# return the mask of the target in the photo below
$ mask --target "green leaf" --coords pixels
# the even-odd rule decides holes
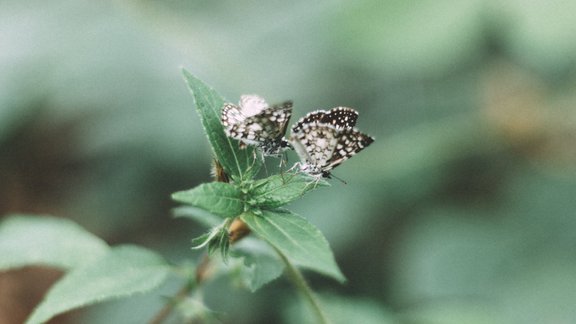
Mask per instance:
[[[388,75],[435,75],[439,73],[445,73],[474,59],[478,60],[482,47],[482,16],[484,2],[477,0],[453,0],[391,1],[367,0],[347,3],[333,19],[333,24],[342,32],[331,35],[338,39],[337,44],[344,40],[349,45],[341,50],[341,55],[349,55],[349,59],[362,54],[363,60],[357,64],[368,66],[373,70],[385,71]],[[365,24],[369,20],[372,24]]]
[[[231,184],[220,182],[212,182],[210,183],[206,183],[189,190],[177,192],[172,194],[172,198],[176,201],[204,209],[209,212],[224,217],[235,217],[241,214],[244,210],[244,205],[242,192],[235,186]]]
[[[312,177],[302,173],[285,173],[287,174],[274,175],[267,178],[256,181],[250,195],[252,204],[261,208],[270,209],[275,209],[293,201],[309,191],[321,187],[329,186],[328,182],[322,180],[318,180]]]
[[[249,226],[252,231],[286,256],[293,264],[319,272],[332,277],[340,282],[344,282],[345,278],[338,267],[328,243],[320,231],[305,219],[299,216],[289,212],[282,212],[262,211],[262,215],[258,216],[252,213],[248,212],[241,215],[241,219]]]
[[[73,309],[104,301],[128,296],[138,293],[142,293],[155,288],[161,284],[167,276],[169,268],[165,261],[155,253],[145,249],[134,246],[121,246],[113,249],[102,257],[94,261],[74,269],[68,273],[51,288],[43,300],[34,311],[27,321],[28,324],[43,323],[55,316]]]
[[[228,257],[228,253],[230,246],[229,234],[227,228],[229,223],[227,222],[221,226],[212,230],[214,235],[212,235],[208,242],[208,253],[211,255],[218,250],[224,262],[227,262]]]
[[[184,68],[182,72],[189,89],[193,95],[197,111],[200,116],[202,124],[213,149],[214,154],[226,172],[234,178],[240,181],[246,180],[252,178],[257,172],[261,165],[261,160],[257,158],[253,148],[240,149],[237,141],[226,136],[220,121],[221,110],[225,100],[213,89],[195,77]]]
[[[192,240],[192,249],[200,249],[206,246],[207,246],[217,233],[213,231],[209,231],[211,232],[205,233],[193,239]]]
[[[14,215],[3,220],[0,224],[0,270],[5,270],[30,265],[38,264],[67,269],[96,259],[107,253],[109,248],[105,242],[82,228],[70,220],[48,216]]]
[[[336,324],[358,323],[367,324],[388,324],[411,323],[448,323],[450,322],[440,321],[435,322],[424,319],[417,321],[401,321],[393,312],[382,305],[380,301],[361,298],[353,298],[349,296],[321,295],[319,299],[323,308],[331,321],[329,323]],[[284,317],[286,322],[291,323],[314,323],[316,319],[314,315],[303,299],[295,299],[293,303],[284,310]],[[461,321],[456,323],[469,323],[471,322]],[[488,321],[482,323],[496,323]]]
[[[282,261],[271,247],[262,241],[248,238],[244,238],[234,249],[234,256],[244,258],[244,265],[242,273],[243,277],[243,280],[252,292],[254,292],[266,284],[279,277],[283,272],[285,267]]]
[[[234,218],[227,218],[219,225],[212,228],[209,232],[202,235],[192,240],[193,245],[192,249],[199,249],[207,246],[209,254],[213,254],[216,250],[219,250],[223,260],[226,262],[228,257],[228,253],[230,246],[230,237],[228,229]]]

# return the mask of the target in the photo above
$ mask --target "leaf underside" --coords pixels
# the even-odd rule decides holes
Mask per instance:
[[[43,323],[55,316],[73,309],[104,301],[128,296],[138,293],[146,292],[159,286],[165,279],[168,273],[169,267],[163,259],[154,252],[135,246],[120,246],[113,249],[102,257],[94,261],[74,269],[69,272],[61,279],[54,284],[43,300],[37,307],[27,321],[27,324]]]
[[[90,261],[107,253],[109,249],[108,245],[102,240],[70,220],[49,216],[33,215],[15,215],[5,218],[0,224],[0,271],[31,265],[45,265],[63,269],[68,269]]]
[[[333,255],[327,241],[319,230],[305,219],[295,214],[288,212],[262,211],[262,215],[258,215],[248,212],[241,215],[241,219],[249,226],[251,230],[286,256],[288,260],[297,266],[310,269],[332,277],[340,282],[344,282],[345,278],[336,263]]]
[[[257,207],[265,209],[275,209],[291,202],[299,198],[307,192],[320,187],[330,186],[325,180],[318,180],[312,177],[302,173],[286,173],[284,174],[274,175],[267,178],[256,181],[253,186],[251,197]]]

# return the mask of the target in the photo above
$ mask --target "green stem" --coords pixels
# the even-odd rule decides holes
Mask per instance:
[[[305,298],[310,304],[314,313],[315,313],[319,320],[318,324],[319,323],[325,324],[329,324],[330,322],[328,318],[322,309],[318,300],[316,297],[300,271],[290,262],[282,252],[275,248],[274,248],[286,266],[288,274],[290,278],[296,287]]]
[[[175,306],[180,303],[191,293],[194,288],[194,285],[190,280],[175,296],[172,301],[166,303],[164,307],[159,311],[149,323],[150,324],[160,324],[165,322],[174,309]]]
[[[165,322],[174,310],[176,306],[184,301],[194,290],[199,288],[202,284],[210,278],[210,265],[211,261],[207,253],[204,253],[202,259],[196,269],[194,278],[190,277],[188,279],[184,286],[176,293],[172,300],[166,303],[163,308],[159,310],[159,312],[155,314],[154,318],[148,324],[161,324]]]

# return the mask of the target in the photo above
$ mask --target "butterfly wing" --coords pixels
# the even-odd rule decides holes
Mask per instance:
[[[303,126],[303,125],[312,123],[316,122],[325,124],[329,124],[333,126],[338,129],[344,129],[349,128],[355,126],[356,122],[358,118],[358,112],[351,108],[345,107],[336,107],[327,111],[323,110],[317,110],[309,113],[303,117],[293,126],[292,131],[293,133],[300,132]]]
[[[261,97],[256,95],[242,95],[239,104],[241,111],[244,116],[249,117],[257,115],[269,108],[269,104]]]
[[[290,118],[292,113],[292,101],[287,101],[281,104],[270,107],[262,98],[255,95],[242,95],[239,106],[228,103],[225,104],[222,110],[221,121],[227,136],[239,140],[242,148],[248,145],[254,145],[262,148],[266,155],[273,154],[278,154],[281,149],[287,147],[283,138]]]
[[[358,112],[352,108],[344,107],[336,107],[331,109],[321,117],[320,122],[332,125],[338,129],[347,129],[355,126],[356,122],[358,118]]]
[[[323,167],[323,171],[328,173],[328,172],[336,167],[371,144],[374,140],[374,138],[357,130],[352,128],[341,130],[337,135],[337,142],[330,158]]]
[[[302,163],[306,165],[310,174],[320,174],[328,164],[337,145],[338,141],[338,130],[330,124],[323,124],[316,121],[308,124],[303,124],[298,132],[292,134],[291,139],[291,143],[299,157]]]
[[[291,117],[292,113],[293,101],[287,101],[280,104],[271,107],[271,111],[267,119],[275,124],[275,131],[273,136],[275,140],[279,140],[285,135],[289,121]]]
[[[327,112],[323,110],[317,110],[312,112],[311,112],[299,119],[297,123],[293,125],[291,130],[293,134],[300,133],[304,127],[305,125],[309,125],[315,123],[320,122]]]
[[[234,126],[240,124],[244,122],[246,118],[241,112],[240,107],[231,103],[225,103],[222,109],[221,116],[221,122],[227,135],[233,137],[230,132]]]

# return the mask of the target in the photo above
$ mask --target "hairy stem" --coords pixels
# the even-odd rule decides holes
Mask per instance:
[[[300,271],[290,262],[282,252],[275,248],[274,248],[286,266],[287,271],[289,277],[298,290],[304,297],[309,303],[313,311],[318,319],[318,323],[329,324],[330,322],[324,311],[323,311],[317,298],[316,297]]]

